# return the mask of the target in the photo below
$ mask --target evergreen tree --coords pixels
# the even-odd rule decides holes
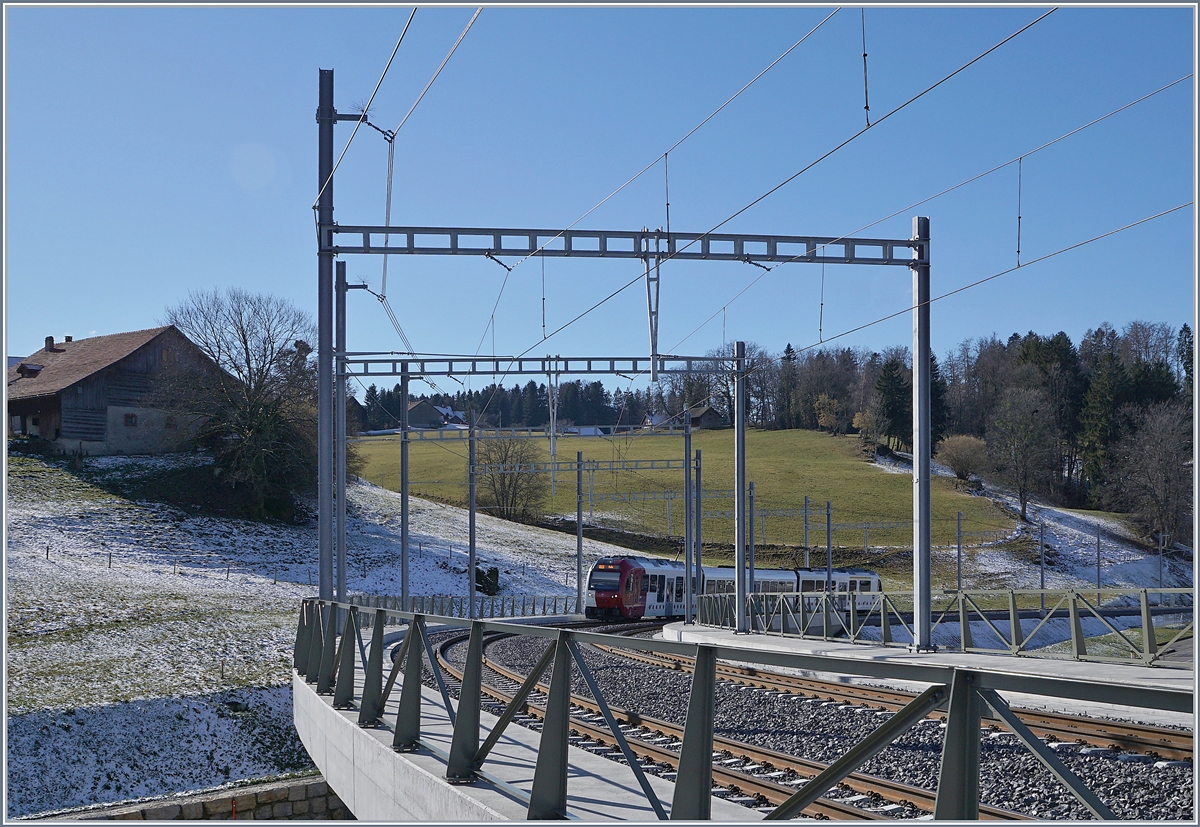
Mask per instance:
[[[1088,495],[1092,505],[1104,505],[1108,498],[1104,487],[1110,476],[1113,457],[1111,451],[1122,435],[1117,411],[1128,401],[1130,382],[1127,374],[1114,351],[1101,354],[1094,365],[1081,411],[1080,452],[1084,482],[1088,487]]]
[[[930,359],[930,420],[931,444],[936,445],[942,438],[945,432],[947,418],[946,407],[946,383],[942,377],[936,355],[931,350]]]
[[[783,429],[790,429],[796,427],[794,411],[797,400],[798,385],[797,366],[797,354],[789,342],[785,347],[781,360],[778,397],[776,408],[776,427]]]
[[[1184,323],[1179,331],[1176,346],[1176,356],[1181,366],[1183,374],[1183,385],[1186,392],[1191,394],[1193,386],[1193,373],[1194,343],[1192,331],[1188,324]]]
[[[898,356],[892,356],[883,363],[876,385],[876,393],[880,403],[880,415],[889,423],[885,435],[893,441],[893,446],[907,447],[911,444],[912,430],[911,388],[904,374],[904,368]]]

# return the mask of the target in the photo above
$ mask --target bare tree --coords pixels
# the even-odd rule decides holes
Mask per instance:
[[[1041,390],[1017,387],[1008,389],[1003,395],[988,431],[990,452],[997,471],[1003,480],[1015,489],[1020,503],[1020,516],[1023,521],[1027,519],[1027,503],[1031,493],[1046,488],[1046,480],[1051,475],[1054,452],[1052,418],[1048,400]]]
[[[1117,464],[1122,492],[1129,508],[1156,534],[1177,536],[1185,531],[1190,522],[1190,506],[1192,501],[1191,468],[1187,465],[1191,455],[1191,424],[1190,409],[1177,401],[1150,406],[1134,415],[1133,423],[1136,430],[1119,443]]]
[[[176,326],[219,367],[220,371],[182,369],[171,375],[160,393],[162,406],[200,422],[197,439],[213,451],[216,475],[231,487],[248,491],[255,516],[281,516],[291,512],[294,494],[315,489],[317,456],[315,367],[310,360],[313,324],[306,314],[284,299],[233,288],[190,293],[185,301],[167,310],[165,322]]]
[[[531,522],[543,516],[548,490],[547,480],[543,474],[527,470],[516,472],[521,465],[527,466],[540,460],[539,450],[530,439],[485,439],[480,441],[476,454],[477,465],[505,465],[505,470],[481,474],[478,479],[481,490],[478,496],[481,504],[498,516],[520,522]]]

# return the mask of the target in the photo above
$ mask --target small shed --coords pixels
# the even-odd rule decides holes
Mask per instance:
[[[408,402],[408,423],[410,427],[425,428],[441,428],[445,422],[442,415],[429,401],[423,399]]]
[[[705,405],[691,409],[690,413],[691,421],[691,427],[694,429],[704,429],[721,427],[725,424],[724,419],[721,414],[709,405]]]

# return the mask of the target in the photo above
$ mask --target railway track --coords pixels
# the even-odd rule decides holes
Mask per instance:
[[[809,779],[823,771],[827,765],[718,736],[714,741],[713,783],[734,792],[730,800],[750,807],[781,804]],[[936,794],[932,791],[855,772],[838,784],[852,793],[845,799],[820,798],[804,810],[807,816],[843,820],[890,820],[888,810],[911,817],[913,809],[928,812],[933,810]],[[680,726],[609,705],[610,709],[636,758],[672,768],[677,767],[683,732]],[[587,748],[610,746],[618,753],[615,740],[593,700],[572,694],[572,730],[574,744]],[[482,692],[507,705],[525,677],[485,657],[484,665],[509,685],[503,686],[485,685]],[[442,642],[438,648],[439,666],[459,681],[463,673],[445,657],[446,650],[467,640],[463,634]],[[526,700],[526,724],[544,714],[538,700],[544,699],[549,687],[539,682],[538,693]],[[994,820],[1021,820],[1029,817],[1011,811],[982,805],[979,817]],[[485,640],[485,646],[509,635],[492,635]]]
[[[1089,745],[1157,755],[1164,759],[1193,760],[1193,738],[1191,733],[1148,725],[1086,718],[1044,711],[1014,709],[1022,721],[1037,735],[1067,742],[1078,741]],[[728,680],[759,688],[810,696],[857,705],[872,704],[889,711],[898,711],[914,698],[916,694],[874,687],[845,685],[718,662],[716,669],[718,679]],[[687,657],[628,651],[601,645],[595,647],[611,654],[668,670],[691,672],[693,660]],[[635,635],[648,629],[644,627],[619,634]],[[945,712],[931,713],[932,718],[945,718]]]

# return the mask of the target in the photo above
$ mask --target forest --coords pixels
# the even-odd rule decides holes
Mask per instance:
[[[994,336],[963,341],[940,360],[932,356],[931,411],[935,455],[966,481],[972,474],[1005,483],[1018,494],[1022,508],[1034,493],[1062,506],[1134,513],[1148,533],[1183,539],[1190,533],[1193,358],[1193,332],[1187,324],[1177,329],[1166,323],[1134,321],[1117,330],[1107,322],[1087,331],[1077,345],[1066,333]],[[789,344],[778,354],[750,342],[747,346],[748,423],[759,429],[800,428],[859,435],[868,451],[907,451],[911,441],[911,351],[902,345],[878,351],[827,346],[797,351]],[[642,425],[650,420],[682,423],[682,413],[708,404],[730,422],[735,387],[731,376],[672,375],[644,389],[606,389],[602,382],[561,382],[558,389],[559,428],[574,425]],[[477,390],[409,397],[478,414],[480,422],[499,427],[543,427],[551,418],[545,382],[521,385],[490,385]],[[368,429],[397,427],[400,413],[400,386],[382,390],[372,385],[365,391],[364,406]]]

